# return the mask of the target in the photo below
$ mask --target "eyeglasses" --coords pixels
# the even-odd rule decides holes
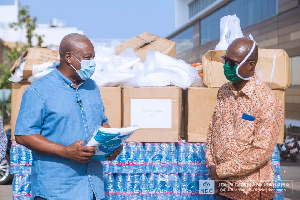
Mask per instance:
[[[238,61],[236,61],[229,58],[224,55],[225,56],[221,56],[221,59],[223,64],[228,63],[230,67],[233,67],[238,65],[242,62]],[[244,62],[251,61],[255,61],[253,60],[247,60]]]

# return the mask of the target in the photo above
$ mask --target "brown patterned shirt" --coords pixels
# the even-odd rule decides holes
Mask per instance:
[[[216,106],[211,120],[207,139],[206,158],[208,166],[216,165],[216,170],[220,180],[216,185],[220,194],[229,198],[238,200],[245,199],[271,199],[274,197],[273,182],[274,176],[273,167],[270,159],[278,137],[283,119],[283,111],[281,103],[278,99],[273,91],[257,77],[255,75],[238,93],[233,83],[229,82],[223,85],[218,92]],[[254,117],[254,121],[243,119],[243,113]]]

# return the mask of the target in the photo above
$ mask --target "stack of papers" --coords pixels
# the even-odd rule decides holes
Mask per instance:
[[[130,127],[118,128],[107,128],[101,127],[92,134],[86,138],[86,139],[83,144],[83,146],[92,146],[96,147],[95,155],[91,158],[94,160],[102,160],[102,161],[106,160],[106,156],[110,155],[112,152],[123,144],[138,128],[137,126],[128,126]]]

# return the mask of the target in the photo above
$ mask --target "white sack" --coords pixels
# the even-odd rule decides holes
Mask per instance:
[[[230,15],[222,17],[220,21],[220,42],[216,45],[215,50],[226,50],[231,43],[237,38],[239,38],[243,37],[243,33],[242,33],[240,25],[240,21],[238,17],[237,17],[235,13],[234,15]]]

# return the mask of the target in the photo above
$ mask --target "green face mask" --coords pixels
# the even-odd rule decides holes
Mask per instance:
[[[229,62],[226,62],[223,67],[224,69],[224,75],[226,76],[227,80],[228,80],[234,83],[241,81],[242,79],[237,76],[236,71],[236,70],[238,66],[236,65],[233,67],[232,67],[227,63]]]

